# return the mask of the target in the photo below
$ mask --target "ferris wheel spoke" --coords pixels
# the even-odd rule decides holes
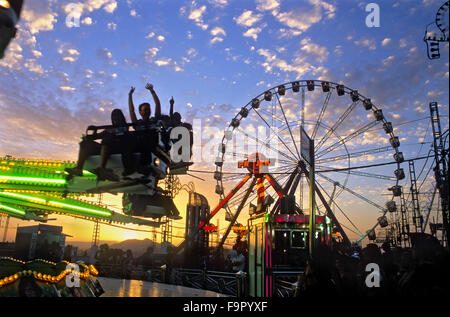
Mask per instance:
[[[296,156],[292,151],[286,144],[282,138],[276,133],[275,132],[272,128],[267,122],[259,113],[256,109],[254,109],[257,114],[264,122],[269,128],[278,138],[281,142],[286,148],[293,156],[295,159],[296,157]]]
[[[378,120],[374,120],[350,134],[345,137],[337,142],[317,153],[317,158],[319,158],[328,153],[338,148],[338,147],[351,140],[365,132],[374,126],[378,124]]]
[[[313,131],[311,137],[311,139],[314,139],[316,135],[318,129],[322,120],[323,116],[325,112],[331,96],[332,92],[333,91],[330,91],[328,92],[323,104],[318,118],[315,125],[314,126]]]
[[[335,123],[327,132],[324,136],[315,147],[315,152],[318,152],[322,145],[326,142],[333,132],[337,131],[338,128],[342,123],[349,115],[353,110],[360,102],[359,99],[358,101],[352,102],[352,103],[339,118]]]
[[[385,180],[394,181],[398,180],[394,177],[385,175],[371,173],[363,172],[353,170],[349,170],[347,171],[333,171],[335,172],[342,173],[346,174],[347,173],[354,175],[371,178],[381,179]],[[321,171],[322,173],[326,171]]]
[[[295,162],[295,160],[291,157],[287,155],[283,152],[279,151],[278,149],[274,149],[269,143],[265,143],[261,140],[254,136],[250,135],[246,132],[240,128],[235,129],[242,133],[246,136],[254,140],[262,145],[267,148],[274,151],[288,159],[293,162]]]
[[[385,147],[370,149],[362,151],[355,152],[331,157],[317,159],[315,164],[321,164],[330,162],[334,162],[342,160],[345,160],[349,158],[357,158],[374,154],[391,151],[392,150],[392,146],[385,146]]]
[[[361,236],[363,235],[358,228],[351,220],[346,214],[339,206],[334,200],[333,202],[334,204],[338,209],[350,223],[359,233],[360,237]],[[316,182],[316,183],[321,189],[321,191],[326,192],[324,193],[328,196],[329,200],[331,197],[323,187],[320,183]]]
[[[338,182],[333,180],[326,176],[321,173],[318,172],[317,175],[318,175],[330,182],[330,183],[335,184],[339,187],[350,193],[356,197],[370,204],[375,207],[384,212],[384,208],[379,205],[376,203],[365,197],[360,194],[357,193],[345,186],[344,186]]]
[[[283,116],[285,120],[287,126],[289,130],[290,135],[295,147],[297,154],[298,159],[300,159],[300,154],[296,143],[293,136],[292,131],[290,127],[287,119],[283,108],[279,98],[278,95],[279,94],[276,94],[277,100],[283,114]]]

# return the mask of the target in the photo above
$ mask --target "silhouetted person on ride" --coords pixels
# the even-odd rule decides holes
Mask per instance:
[[[94,172],[98,177],[99,180],[119,181],[120,179],[111,169],[107,169],[106,165],[111,154],[116,153],[122,153],[122,163],[124,167],[124,176],[133,173],[132,160],[132,148],[134,147],[133,140],[128,133],[128,128],[125,117],[120,109],[114,109],[111,114],[112,128],[108,129],[99,133],[95,134],[90,138],[84,138],[80,143],[80,147],[78,161],[76,167],[64,169],[71,175],[83,176],[83,166],[88,157],[92,155],[101,155],[101,160],[100,167],[94,170]],[[97,139],[101,138],[102,140],[101,145],[92,139]]]
[[[144,167],[151,163],[151,154],[152,152],[167,164],[172,169],[182,168],[193,163],[186,162],[174,163],[166,152],[168,149],[162,149],[159,144],[159,137],[155,130],[148,129],[159,121],[166,127],[172,124],[173,102],[173,96],[170,102],[171,104],[171,116],[163,115],[161,113],[161,106],[160,101],[152,85],[148,83],[145,88],[152,94],[155,104],[155,117],[151,117],[151,108],[149,103],[142,103],[138,109],[142,119],[137,119],[135,112],[132,94],[133,95],[136,87],[131,87],[129,94],[129,108],[131,120],[136,131],[142,131],[142,135],[138,137],[138,149],[142,156],[140,169],[145,174],[150,172]],[[164,141],[168,141],[166,136],[162,135],[167,139]],[[181,124],[181,115],[179,120]]]

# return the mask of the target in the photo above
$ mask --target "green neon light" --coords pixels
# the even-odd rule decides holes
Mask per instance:
[[[11,207],[5,206],[0,204],[0,208],[2,208],[9,211],[23,215],[24,215],[26,214],[27,213],[21,210],[16,209]]]
[[[111,216],[111,213],[97,210],[82,207],[66,204],[53,201],[49,201],[50,204],[58,205],[64,207],[66,207],[70,209],[75,209],[92,213],[97,214],[108,216]]]
[[[24,177],[4,176],[0,176],[0,180],[14,180],[18,181],[35,182],[49,183],[60,184],[66,184],[66,180],[62,179],[54,179],[34,178]]]
[[[13,193],[5,192],[0,192],[0,195],[3,195],[15,197],[25,199],[36,201],[43,202],[47,202],[44,199],[32,197],[32,196],[21,195]]]

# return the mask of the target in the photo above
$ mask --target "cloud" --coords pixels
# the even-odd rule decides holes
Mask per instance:
[[[208,2],[217,7],[219,7],[223,8],[227,6],[228,4],[228,0],[208,0]]]
[[[99,58],[107,60],[112,59],[112,53],[106,48],[102,48],[104,49],[99,49],[97,50],[97,54],[99,57]]]
[[[235,18],[234,19],[238,25],[246,27],[250,27],[261,20],[263,15],[261,14],[256,14],[256,15],[250,10],[246,10],[248,11],[244,11],[239,17]]]
[[[376,48],[376,44],[374,39],[362,38],[359,40],[353,42],[358,46],[366,47],[370,50],[375,50]]]
[[[87,17],[81,21],[82,23],[83,24],[88,25],[92,25],[93,22],[91,18],[89,17]]]
[[[215,37],[210,40],[210,44],[213,44],[218,42],[222,42],[223,40],[223,38],[219,37]]]
[[[153,48],[149,48],[145,53],[145,60],[148,62],[152,62],[154,57],[156,56],[159,50],[160,49],[155,47]]]
[[[187,53],[188,56],[192,58],[193,57],[197,56],[198,55],[198,51],[197,50],[193,48],[189,48],[186,53]]]
[[[174,70],[175,72],[179,72],[183,71],[183,68],[180,67],[177,63],[177,62],[172,60],[171,58],[164,57],[154,61],[155,64],[159,67],[168,66]]]
[[[258,27],[254,28],[251,28],[247,30],[247,31],[243,33],[243,36],[247,37],[251,37],[252,38],[256,41],[258,37],[258,35],[262,30],[262,28]]]
[[[203,30],[207,30],[208,26],[203,20],[203,16],[205,13],[207,8],[206,5],[198,6],[197,7],[197,3],[196,0],[192,1],[189,9],[188,19],[193,20],[196,24],[199,27]],[[183,15],[186,15],[187,11],[186,7],[181,7],[179,12]]]
[[[59,89],[63,91],[67,91],[74,92],[76,89],[72,87],[68,86],[60,86]]]
[[[42,31],[50,31],[54,29],[54,26],[57,22],[57,13],[53,11],[49,3],[44,5],[42,1],[31,2],[27,1],[22,9],[21,18],[25,23],[32,35],[33,34],[37,34]]]
[[[215,36],[219,35],[226,36],[226,33],[224,29],[220,27],[216,27],[214,28],[210,31],[211,35]]]
[[[394,62],[395,58],[395,56],[390,56],[388,57],[382,61],[383,65],[386,66],[390,65]]]
[[[290,62],[279,58],[277,56],[275,53],[267,49],[258,49],[257,53],[265,58],[265,62],[261,63],[266,73],[270,73],[274,71],[274,69],[278,69],[284,72],[292,72],[297,73],[297,77],[300,77],[306,73],[311,70],[311,65],[305,61],[305,58],[300,57],[294,58],[294,60]]]
[[[161,42],[165,40],[165,37],[161,35],[159,35],[158,37],[157,35],[157,40]]]
[[[331,5],[324,1],[318,0],[308,0],[314,6],[311,8],[301,8],[295,9],[291,11],[285,12],[281,12],[273,11],[272,13],[277,20],[281,23],[296,31],[298,35],[306,31],[313,25],[321,21],[324,14],[329,18],[334,18],[336,9],[335,6]]]
[[[77,60],[80,54],[80,52],[75,48],[69,44],[67,43],[62,43],[58,49],[58,54],[62,55],[62,60],[66,62],[73,63]]]
[[[381,45],[382,43],[382,46],[386,46],[391,42],[391,38],[386,38],[382,41]]]
[[[109,13],[113,13],[116,9],[117,8],[117,4],[116,0],[87,0],[86,2],[81,4],[83,8],[90,12],[102,8],[107,12]]]
[[[256,5],[257,3],[256,9],[259,11],[265,11],[274,10],[278,9],[280,5],[280,1],[278,0],[256,0]]]
[[[31,72],[38,73],[36,74],[42,75],[44,72],[42,65],[38,64],[35,59],[27,59],[23,66]]]
[[[321,63],[326,60],[327,56],[328,57],[329,53],[326,47],[325,46],[321,46],[312,42],[310,37],[306,38],[301,41],[301,46],[302,44],[301,50],[307,52],[308,54],[316,56],[316,60]]]
[[[17,71],[22,69],[22,63],[23,57],[22,53],[23,49],[16,41],[12,41],[14,42],[11,42],[8,48],[5,53],[5,57],[4,58],[0,60],[0,66],[8,69]]]

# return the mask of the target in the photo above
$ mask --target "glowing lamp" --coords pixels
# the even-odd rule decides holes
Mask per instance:
[[[6,9],[9,9],[11,6],[8,1],[4,0],[0,0],[0,7],[2,7]]]

